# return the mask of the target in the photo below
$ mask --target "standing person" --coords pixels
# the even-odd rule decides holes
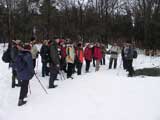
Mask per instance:
[[[60,63],[61,68],[60,66],[61,70],[63,70],[65,72],[67,72],[66,67],[66,46],[64,42],[61,42],[60,45],[60,54],[61,58]]]
[[[123,63],[123,69],[126,70],[127,68],[126,64],[126,60],[124,51],[126,47],[126,46],[125,42],[124,44],[121,51],[121,55]]]
[[[94,56],[94,51],[96,44],[93,44],[92,49],[92,53]],[[95,57],[93,56],[92,60],[93,58],[93,67],[95,67],[96,66],[95,61]]]
[[[106,44],[101,44],[102,54],[102,56],[101,65],[105,65],[105,58],[107,51],[105,45]]]
[[[49,74],[49,64],[48,66],[50,58],[49,57],[49,51],[48,40],[44,40],[43,44],[40,50],[41,59],[42,63],[42,77],[48,76]]]
[[[17,55],[15,63],[15,67],[17,74],[17,78],[20,80],[22,80],[20,92],[18,104],[18,106],[22,106],[22,105],[26,104],[27,101],[24,101],[24,99],[27,95],[28,91],[29,80],[32,79],[32,78],[34,75],[35,74],[33,66],[32,56],[30,52],[30,48],[29,50],[30,47],[26,45],[27,46],[22,47],[22,45],[17,45],[17,47],[19,51],[18,55]]]
[[[75,58],[75,52],[73,44],[67,44],[66,53],[67,57],[66,55],[66,61],[68,65],[67,72],[67,78],[69,78],[73,79],[72,75],[73,73],[74,64]]]
[[[77,59],[75,59],[74,60],[73,69],[73,73],[75,73],[77,68],[77,63],[78,63]],[[77,51],[78,50],[77,43],[75,42],[73,43],[74,51]],[[76,52],[75,54],[75,58],[76,58]]]
[[[83,47],[82,43],[78,43],[76,53],[77,67],[77,74],[80,75],[81,75],[82,66],[84,57],[83,48]]]
[[[31,51],[33,61],[33,65],[35,69],[36,64],[36,60],[38,56],[39,51],[38,50],[37,46],[36,45],[36,41],[33,37],[31,40],[31,46],[32,44]]]
[[[49,88],[54,88],[58,86],[54,84],[54,83],[57,78],[58,72],[59,74],[60,64],[60,59],[58,53],[58,47],[59,39],[55,39],[57,40],[53,40],[50,47],[50,75],[49,84]]]
[[[92,60],[92,51],[91,44],[88,44],[84,51],[84,56],[86,63],[86,67],[85,71],[88,72],[89,72],[90,64],[90,63]]]
[[[18,54],[18,50],[17,45],[18,45],[22,42],[19,40],[12,40],[12,45],[10,53],[11,53],[11,60],[10,65],[12,68],[12,88],[15,88],[15,86],[20,86],[21,84],[21,80],[17,79],[17,73],[14,66],[15,65],[15,61]],[[18,82],[16,85],[16,78]]]
[[[113,68],[112,67],[113,61],[114,63],[114,68],[115,70],[117,66],[118,52],[119,49],[116,43],[114,43],[110,50],[111,56],[110,56],[109,69]]]
[[[134,70],[132,65],[133,63],[134,50],[132,44],[129,42],[128,42],[125,49],[124,48],[124,53],[126,61],[126,68],[127,66],[126,70],[129,72],[128,77],[132,77],[134,73]]]
[[[99,71],[100,66],[100,62],[102,58],[102,52],[100,47],[100,43],[97,43],[94,49],[94,57],[96,61],[96,67],[95,71]]]

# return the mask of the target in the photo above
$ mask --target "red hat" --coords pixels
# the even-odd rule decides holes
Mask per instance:
[[[31,50],[31,46],[29,44],[25,44],[24,47],[24,49],[29,50]]]

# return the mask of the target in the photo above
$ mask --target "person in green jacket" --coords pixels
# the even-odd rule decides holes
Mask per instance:
[[[60,63],[60,59],[58,53],[58,41],[59,43],[58,39],[54,40],[53,40],[50,47],[50,53],[49,51],[50,55],[50,73],[49,84],[49,88],[54,88],[58,86],[54,84],[54,82],[57,78],[58,72],[59,74]]]

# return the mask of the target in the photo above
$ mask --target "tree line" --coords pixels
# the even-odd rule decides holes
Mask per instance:
[[[0,0],[0,38],[1,42],[7,42],[13,39],[20,39],[26,42],[32,37],[36,37],[37,40],[52,39],[55,37],[64,38],[70,38],[75,41],[92,42],[98,41],[104,43],[114,43],[112,42],[122,43],[126,41],[130,41],[135,42],[138,46],[142,48],[155,49],[159,49],[160,43],[160,0]]]

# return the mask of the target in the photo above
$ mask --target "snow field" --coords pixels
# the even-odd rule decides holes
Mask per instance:
[[[59,86],[55,89],[48,89],[47,90],[49,94],[47,95],[43,90],[38,82],[35,77],[31,80],[30,85],[31,91],[32,93],[28,95],[28,101],[26,105],[19,107],[17,105],[19,94],[19,88],[11,89],[11,70],[8,69],[8,65],[4,63],[0,60],[0,120],[60,120],[160,120],[160,93],[159,95],[160,87],[160,77],[136,77],[130,78],[126,77],[127,73],[122,69],[122,65],[120,66],[121,61],[120,56],[118,62],[118,68],[115,70],[108,70],[109,56],[108,54],[106,57],[106,65],[101,67],[99,72],[95,72],[95,71],[91,64],[91,73],[84,73],[85,63],[83,66],[83,74],[80,76],[74,75],[74,80],[69,79],[56,81],[56,84]],[[138,59],[134,60],[135,69],[157,66],[159,65],[159,57],[150,58],[152,57],[146,57],[143,55],[139,55]],[[38,68],[35,69],[41,81],[46,88],[48,87],[48,81],[49,77],[41,78],[41,61],[39,56],[38,64]],[[3,49],[0,49],[0,58],[3,52]]]

